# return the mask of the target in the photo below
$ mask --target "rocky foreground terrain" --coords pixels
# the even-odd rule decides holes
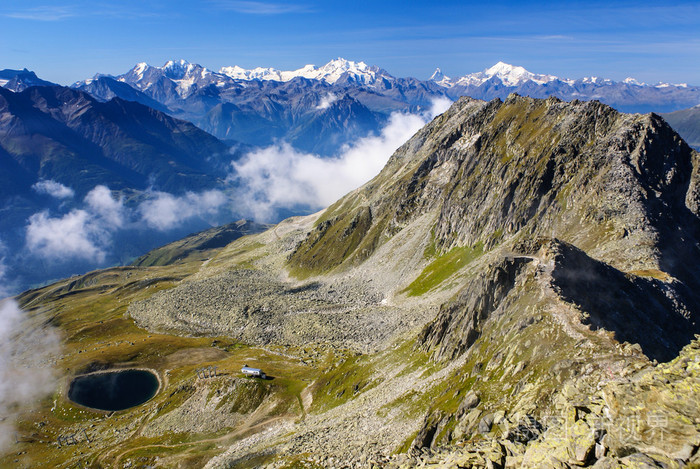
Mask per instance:
[[[141,407],[106,415],[76,406],[59,390],[45,408],[20,414],[18,428],[27,439],[1,461],[29,465],[37,460],[58,467],[233,467],[679,467],[700,464],[700,187],[700,158],[659,116],[621,114],[603,104],[530,99],[511,94],[504,102],[461,99],[400,148],[377,177],[316,215],[288,219],[271,229],[163,266],[111,269],[21,295],[17,300],[32,316],[64,332],[66,346],[57,364],[64,381],[94,369],[147,366],[163,379],[158,396]],[[91,443],[50,453],[52,434],[88,427],[103,435]],[[273,380],[244,380],[238,371],[244,363],[265,368]],[[214,378],[196,379],[195,368],[215,363],[222,372]]]

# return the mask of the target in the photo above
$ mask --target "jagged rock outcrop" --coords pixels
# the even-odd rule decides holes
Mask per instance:
[[[616,341],[638,343],[647,356],[664,362],[676,357],[682,347],[689,343],[698,329],[697,319],[698,306],[689,295],[684,295],[684,289],[675,282],[666,283],[660,279],[626,274],[602,262],[594,260],[572,245],[557,243],[549,247],[554,266],[552,273],[552,285],[563,300],[576,305],[587,314],[582,321],[594,329],[603,329],[614,332]]]
[[[417,341],[438,360],[451,360],[465,352],[476,340],[488,316],[496,310],[505,311],[523,295],[522,290],[509,296],[516,285],[516,277],[522,273],[524,264],[533,263],[537,266],[530,270],[531,288],[546,288],[562,302],[580,310],[582,323],[594,330],[603,329],[613,332],[616,341],[639,344],[648,357],[664,361],[674,359],[682,347],[689,343],[698,329],[697,318],[698,306],[677,282],[665,282],[660,279],[633,275],[619,271],[609,265],[591,258],[578,248],[555,239],[540,238],[535,242],[518,245],[524,252],[519,256],[506,256],[496,265],[490,266],[465,285],[455,300],[443,305],[436,319],[426,326]],[[529,279],[523,278],[520,283],[525,284]]]
[[[418,341],[428,350],[434,350],[434,356],[441,359],[453,359],[464,352],[475,342],[481,331],[481,326],[491,313],[504,305],[504,301],[510,292],[515,286],[516,278],[521,272],[524,265],[533,261],[528,257],[507,257],[496,265],[489,266],[486,273],[470,281],[460,292],[455,300],[447,304],[443,305],[435,321],[428,324],[418,337]]]
[[[542,424],[531,416],[519,418],[515,415],[503,418],[486,434],[459,447],[447,446],[433,447],[432,451],[415,453],[411,459],[400,462],[390,462],[386,467],[486,467],[593,467],[597,468],[658,467],[678,468],[691,467],[700,463],[699,401],[700,391],[700,337],[685,347],[673,361],[640,371],[625,379],[615,379],[590,388],[586,385],[566,385],[556,398],[556,411],[544,416]],[[488,461],[494,462],[494,455],[498,456],[498,464],[489,466]]]

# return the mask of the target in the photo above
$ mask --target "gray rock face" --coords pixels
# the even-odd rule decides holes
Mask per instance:
[[[428,350],[433,350],[433,357],[440,359],[452,359],[464,352],[475,342],[479,335],[482,324],[494,310],[498,308],[514,286],[516,278],[525,264],[531,262],[531,258],[523,257],[511,258],[502,260],[499,264],[488,267],[484,275],[479,276],[470,282],[460,293],[456,300],[445,305],[441,309],[436,320],[428,324],[419,336],[418,341]],[[475,400],[469,398],[469,405]]]
[[[474,408],[479,404],[480,400],[479,395],[472,390],[467,393],[460,405],[457,411],[457,416],[461,417],[463,415],[468,411]]]
[[[415,438],[412,445],[412,449],[417,450],[424,448],[430,448],[438,432],[442,420],[444,416],[438,412],[434,412],[434,413],[426,415],[421,429]]]
[[[551,247],[555,266],[552,272],[553,286],[565,301],[577,305],[588,314],[583,321],[594,329],[604,329],[614,332],[618,341],[639,344],[646,355],[660,361],[668,361],[676,357],[682,348],[692,340],[697,329],[696,320],[699,309],[692,296],[686,295],[683,287],[675,289],[673,284],[669,285],[657,279],[629,276],[608,265],[590,258],[582,251],[569,244],[553,243]]]
[[[490,432],[492,428],[493,422],[494,420],[493,415],[489,414],[485,416],[479,421],[478,428],[478,432],[482,434],[486,434]]]
[[[324,216],[324,231],[310,235],[290,258],[291,265],[319,273],[341,264],[349,265],[367,258],[386,240],[421,215],[435,210],[440,214],[433,229],[434,242],[442,253],[455,246],[473,246],[481,243],[489,249],[518,234],[529,237],[553,235],[580,248],[594,256],[624,270],[660,269],[687,281],[695,277],[674,262],[693,250],[699,222],[697,212],[697,156],[657,115],[625,115],[597,102],[564,103],[552,98],[545,101],[511,96],[504,103],[498,100],[487,103],[463,98],[422,130],[394,154],[382,173],[364,187],[333,205]],[[353,229],[351,222],[363,210],[369,210],[372,225]],[[343,253],[343,257],[332,263],[318,262],[318,254]],[[677,225],[686,226],[687,236],[678,235]]]
[[[482,323],[497,309],[505,310],[523,293],[519,292],[506,299],[515,285],[516,278],[525,263],[551,260],[550,271],[538,269],[532,278],[545,283],[562,301],[575,305],[585,312],[582,322],[595,330],[602,329],[614,332],[616,339],[622,342],[638,343],[649,358],[667,361],[678,355],[680,349],[692,340],[697,329],[696,316],[698,309],[693,296],[675,282],[669,285],[657,279],[629,276],[606,264],[588,257],[584,252],[571,245],[559,241],[541,238],[538,242],[540,248],[536,252],[533,245],[518,245],[526,253],[520,257],[508,257],[496,266],[491,266],[466,285],[455,300],[442,306],[437,318],[426,326],[417,340],[439,360],[453,359],[468,349],[477,339]],[[533,322],[526,320],[524,327]]]

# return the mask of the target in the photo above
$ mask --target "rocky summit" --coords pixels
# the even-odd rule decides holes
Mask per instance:
[[[151,401],[134,409],[106,414],[72,404],[61,389],[40,409],[18,414],[18,442],[0,463],[65,467],[82,463],[91,467],[558,467],[678,467],[700,465],[700,157],[658,115],[626,115],[597,102],[542,100],[512,95],[487,102],[462,97],[397,150],[379,176],[315,215],[288,219],[273,227],[172,263],[173,254],[158,252],[159,265],[139,265],[96,272],[22,294],[17,300],[37,323],[60,329],[65,345],[56,365],[64,382],[93,370],[144,367],[156,371],[162,387]],[[83,430],[94,439],[56,448],[56,436]],[[245,379],[239,369],[245,364],[262,368],[271,379]],[[200,370],[214,365],[220,372],[204,376]]]

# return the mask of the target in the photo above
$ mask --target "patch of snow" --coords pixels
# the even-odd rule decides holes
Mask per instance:
[[[249,81],[252,80],[262,80],[283,81],[287,81],[282,79],[282,72],[274,68],[268,67],[269,68],[257,67],[251,70],[248,70],[236,65],[236,66],[221,67],[219,73],[234,79],[245,80]]]
[[[688,84],[687,83],[683,83],[677,84],[661,82],[653,86],[656,88],[665,88],[672,87],[683,88],[687,88]]]
[[[149,67],[147,63],[143,62],[137,64],[133,70],[134,74],[137,76],[139,80],[143,78],[143,74],[145,70]]]
[[[195,77],[190,76],[185,78],[177,80],[178,79],[173,79],[172,81],[177,84],[177,91],[179,95],[183,98],[190,94],[191,89],[195,83]]]
[[[581,81],[586,84],[606,85],[610,85],[615,83],[614,81],[610,79],[602,78],[596,76],[592,76],[590,77],[584,77]]]
[[[630,85],[642,86],[646,85],[644,84],[646,83],[640,82],[636,79],[632,77],[628,77],[623,80],[623,83]]]

